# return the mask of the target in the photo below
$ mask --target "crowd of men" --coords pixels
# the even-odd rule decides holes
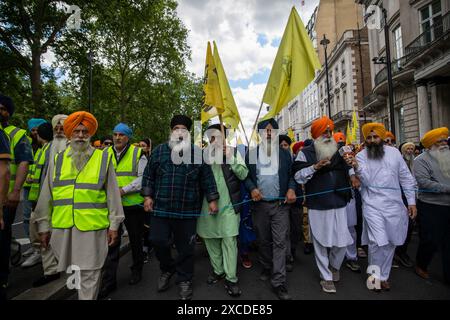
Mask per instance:
[[[125,227],[131,246],[132,260],[130,285],[139,284],[148,253],[153,249],[160,264],[161,273],[157,281],[157,291],[167,291],[175,274],[181,300],[189,300],[193,297],[194,253],[195,245],[200,237],[206,247],[211,265],[211,274],[205,279],[210,286],[222,280],[227,292],[232,298],[241,295],[237,272],[239,260],[246,269],[252,267],[249,243],[256,239],[261,280],[270,282],[276,296],[282,300],[290,300],[285,272],[292,271],[299,241],[303,237],[305,254],[314,252],[322,291],[335,294],[343,263],[354,272],[362,272],[357,258],[368,257],[368,264],[376,270],[367,273],[375,291],[390,290],[389,274],[396,262],[413,268],[420,277],[429,279],[428,267],[436,251],[442,248],[444,281],[450,285],[450,168],[449,129],[444,127],[428,131],[421,139],[421,148],[408,141],[396,148],[394,136],[380,123],[367,123],[362,127],[363,143],[357,146],[345,145],[345,136],[339,132],[333,134],[334,122],[325,116],[313,121],[310,140],[293,143],[287,135],[277,135],[278,125],[274,119],[259,121],[258,127],[262,140],[256,147],[239,146],[235,148],[226,145],[226,135],[221,125],[212,125],[207,132],[208,145],[212,147],[213,162],[205,161],[190,137],[192,120],[184,115],[176,115],[171,120],[168,141],[153,148],[148,138],[132,144],[133,132],[127,124],[119,123],[112,131],[112,135],[92,142],[99,125],[92,114],[82,111],[67,115],[55,115],[50,122],[43,119],[30,119],[27,131],[13,126],[14,102],[8,97],[0,94],[0,280],[2,298],[6,299],[10,262],[11,228],[18,210],[23,213],[25,231],[32,245],[22,266],[26,267],[42,262],[44,274],[32,284],[37,288],[57,279],[72,265],[80,269],[79,299],[102,299],[116,288],[121,238]],[[414,265],[406,251],[416,220],[419,220],[419,245]],[[175,247],[178,256],[171,256]]]

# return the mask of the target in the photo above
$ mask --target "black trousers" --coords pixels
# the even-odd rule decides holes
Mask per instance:
[[[143,254],[143,244],[144,222],[146,213],[141,206],[132,206],[130,207],[124,207],[125,218],[124,223],[128,232],[129,239],[132,253],[133,264],[131,269],[141,273],[144,259]],[[102,287],[111,287],[116,285],[116,277],[120,256],[121,236],[123,232],[121,224],[119,231],[119,241],[115,246],[109,247],[107,257],[103,268],[102,281]]]
[[[181,219],[167,218],[152,216],[151,221],[150,240],[154,248],[156,256],[160,263],[160,268],[162,272],[177,272],[176,283],[187,281],[191,281],[193,277],[194,267],[194,255],[197,219]],[[171,250],[172,236],[178,255],[175,261],[172,257]]]
[[[426,203],[419,201],[417,202],[418,214],[420,216],[419,245],[416,258],[416,263],[421,269],[426,270],[431,262],[434,255],[438,249],[442,249],[442,256],[444,279],[450,285],[450,206],[443,206]]]
[[[0,230],[0,285],[4,285],[7,284],[10,270],[9,269],[11,249],[12,229],[12,225],[14,222],[16,214],[16,208],[4,207],[3,210],[4,230]]]
[[[362,226],[363,222],[362,211],[362,199],[359,190],[355,189],[354,188],[355,194],[355,201],[357,217],[357,224],[355,228],[357,235],[356,244],[358,248],[361,247]]]
[[[289,234],[290,242],[290,246],[291,252],[288,252],[289,255],[295,256],[296,251],[298,244],[301,239],[302,233],[302,228],[301,230],[302,223],[301,218],[303,211],[303,207],[298,205],[297,206],[297,203],[291,205],[291,207],[289,211],[290,227]]]

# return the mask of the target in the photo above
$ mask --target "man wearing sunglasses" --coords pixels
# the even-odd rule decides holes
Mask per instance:
[[[386,146],[387,145],[390,146],[395,147],[396,141],[395,135],[392,132],[388,131],[387,130],[386,135],[384,141]]]

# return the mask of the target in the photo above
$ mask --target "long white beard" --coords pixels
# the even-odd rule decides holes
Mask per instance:
[[[50,149],[50,159],[53,159],[56,154],[63,151],[67,148],[67,141],[68,141],[66,137],[54,137]]]
[[[445,176],[450,178],[450,150],[448,146],[443,146],[445,147],[442,147],[430,150],[430,155],[435,159],[436,159],[439,165],[441,171]]]
[[[178,153],[182,151],[184,152],[188,152],[191,147],[190,135],[188,131],[184,132],[186,133],[171,133],[168,143],[171,150],[174,152]],[[183,139],[181,140],[178,138],[182,137]]]
[[[88,138],[87,140],[86,140],[82,142],[78,142],[72,141],[71,144],[71,150],[69,154],[68,154],[72,159],[72,165],[79,171],[81,171],[89,159],[91,155],[91,151],[90,142]]]
[[[318,161],[326,159],[331,159],[332,156],[337,152],[338,148],[336,141],[332,138],[327,138],[319,137],[314,141],[314,145],[316,153],[316,156]]]

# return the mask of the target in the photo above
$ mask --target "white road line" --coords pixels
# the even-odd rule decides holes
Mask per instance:
[[[28,238],[21,238],[17,239],[14,239],[22,245],[30,244],[30,239]]]
[[[12,226],[14,226],[18,225],[23,224],[23,221],[19,222],[12,224]]]

